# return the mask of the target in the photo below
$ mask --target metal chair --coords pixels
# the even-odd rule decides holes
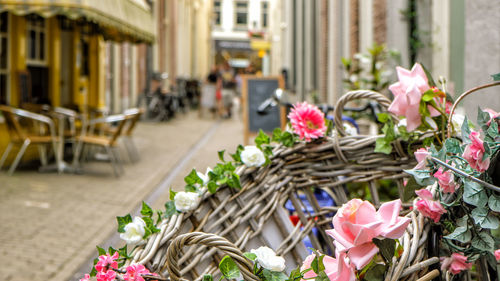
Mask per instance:
[[[112,163],[114,174],[118,177],[123,170],[119,154],[116,146],[118,138],[119,138],[125,125],[127,120],[127,116],[120,114],[94,119],[83,125],[81,134],[78,138],[78,142],[73,159],[73,166],[77,167],[83,145],[91,145],[103,147]],[[96,134],[94,129],[98,125],[108,125],[113,123],[117,123],[117,127],[113,134],[109,135],[103,134]]]
[[[133,132],[137,123],[143,114],[143,110],[138,108],[132,108],[124,111],[123,114],[127,118],[127,123],[124,128],[121,136],[127,151],[128,157],[131,162],[136,162],[140,160],[140,156],[138,150],[133,141]],[[118,127],[109,127],[105,129],[107,134],[114,134]]]
[[[12,175],[23,156],[27,148],[31,144],[37,144],[40,155],[40,159],[43,166],[47,165],[47,160],[45,148],[48,145],[52,144],[55,153],[57,153],[56,142],[57,144],[57,138],[54,123],[49,117],[24,110],[4,105],[0,105],[0,111],[4,116],[8,132],[10,136],[10,141],[0,160],[0,169],[1,169],[11,150],[14,144],[21,145],[20,149],[16,156],[14,161],[10,167],[8,174]],[[30,127],[24,125],[20,122],[20,119],[25,119],[32,122],[32,126]],[[48,126],[48,135],[46,129]]]

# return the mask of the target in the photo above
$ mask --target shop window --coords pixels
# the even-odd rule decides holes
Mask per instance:
[[[27,16],[27,63],[31,65],[47,65],[47,42],[46,38],[47,30],[46,20],[40,16],[34,15]]]
[[[4,13],[0,13],[0,104],[7,104],[8,82],[8,74],[9,76],[8,67],[8,57],[9,59],[8,52],[8,15],[5,11]]]
[[[89,67],[89,43],[88,38],[84,37],[80,40],[81,64],[80,73],[80,76],[89,76],[90,72]]]
[[[268,2],[266,1],[262,2],[261,3],[261,22],[262,28],[267,28],[268,26]]]
[[[216,26],[220,26],[221,24],[221,1],[219,0],[215,0],[214,3],[214,23]]]
[[[235,1],[235,24],[237,28],[242,28],[246,29],[247,28],[248,18],[248,2],[246,1],[239,0]]]

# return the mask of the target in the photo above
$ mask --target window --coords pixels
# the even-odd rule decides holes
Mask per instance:
[[[247,28],[248,18],[248,2],[246,1],[237,0],[236,2],[235,0],[235,23],[236,27],[243,28]]]
[[[8,84],[7,86],[8,80],[8,57],[9,59],[8,52],[8,16],[7,12],[5,12],[0,14],[0,104],[6,104],[7,102]]]
[[[221,24],[221,1],[219,0],[215,0],[214,3],[214,23],[216,26],[220,26]]]
[[[45,19],[39,16],[35,15],[31,15],[27,17],[27,63],[31,65],[47,65],[47,46],[46,33],[47,35],[46,27],[46,23]]]
[[[261,3],[261,24],[262,28],[267,28],[268,26],[268,2],[266,1],[262,2]]]
[[[90,48],[89,44],[89,40],[87,36],[82,36],[79,42],[80,56],[79,55],[80,63],[80,76],[88,76],[90,75],[89,62],[89,48]]]

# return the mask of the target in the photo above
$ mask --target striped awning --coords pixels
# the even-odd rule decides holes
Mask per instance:
[[[105,30],[109,30],[131,40],[135,41],[152,42],[154,39],[155,30],[152,12],[144,0],[0,0],[0,12],[7,11],[17,15],[25,15],[34,13],[46,18],[57,15],[64,15],[70,19],[75,20],[82,18],[95,23]]]

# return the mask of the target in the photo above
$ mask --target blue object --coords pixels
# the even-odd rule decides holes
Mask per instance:
[[[342,121],[347,122],[348,122],[355,127],[358,133],[359,133],[359,127],[357,123],[354,118],[350,118],[352,117],[342,115]],[[330,115],[328,115],[327,114],[326,119],[333,121],[334,121],[334,116]]]

